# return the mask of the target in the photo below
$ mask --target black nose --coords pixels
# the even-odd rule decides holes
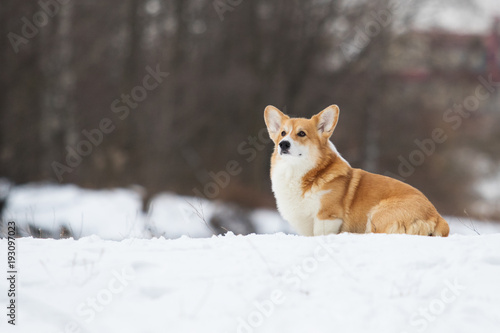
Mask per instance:
[[[288,141],[281,141],[279,144],[280,148],[285,151],[290,149],[290,142]]]

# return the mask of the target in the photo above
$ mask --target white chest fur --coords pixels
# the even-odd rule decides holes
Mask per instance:
[[[314,222],[321,205],[321,198],[326,191],[309,191],[303,195],[302,183],[302,179],[306,172],[312,168],[312,166],[304,165],[308,163],[295,164],[288,161],[278,161],[273,167],[273,171],[271,176],[272,184],[272,188],[277,202],[277,206],[280,213],[292,226],[299,234],[309,236],[314,235]]]

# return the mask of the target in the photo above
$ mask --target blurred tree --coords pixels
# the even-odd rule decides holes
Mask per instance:
[[[44,180],[53,177],[53,162],[64,160],[67,146],[75,147],[79,138],[78,128],[76,122],[76,113],[74,99],[75,77],[73,60],[73,40],[72,36],[74,4],[70,2],[58,10],[56,15],[52,18],[52,22],[40,30],[40,39],[45,49],[39,55],[41,59],[44,82],[43,91],[43,101],[39,107],[41,112],[40,127],[40,146],[42,157],[40,163],[40,171]]]
[[[471,172],[461,156],[465,144],[494,160],[500,139],[494,125],[500,123],[497,97],[489,99],[455,132],[443,119],[443,113],[454,103],[461,102],[475,90],[478,74],[487,77],[497,53],[492,45],[498,36],[463,36],[451,33],[420,32],[411,30],[414,19],[426,1],[408,4],[384,0],[345,2],[335,0],[323,1],[260,0],[224,3],[231,9],[217,12],[212,0],[90,0],[64,4],[16,54],[8,38],[0,40],[0,175],[19,183],[42,180],[58,180],[51,167],[53,160],[65,164],[67,149],[86,139],[81,132],[98,128],[103,118],[109,118],[116,127],[70,172],[64,174],[63,181],[90,187],[141,185],[147,189],[146,199],[157,191],[171,190],[190,195],[204,191],[208,183],[222,181],[214,198],[234,201],[247,206],[274,205],[269,182],[269,158],[272,147],[267,141],[262,113],[266,105],[272,104],[295,116],[310,116],[333,102],[341,106],[341,121],[332,138],[340,152],[355,166],[381,173],[398,173],[399,155],[406,159],[415,148],[415,140],[428,138],[436,127],[444,127],[449,138],[405,180],[425,191],[444,213],[461,213],[467,206],[478,173]],[[4,37],[11,32],[22,34],[23,25],[42,9],[39,3],[7,1],[0,6],[0,31]],[[132,108],[123,100],[134,88],[143,86],[148,66],[170,74]],[[242,171],[227,182],[213,178],[234,159]],[[128,107],[127,117],[113,111],[116,105]],[[490,54],[487,64],[482,59]]]

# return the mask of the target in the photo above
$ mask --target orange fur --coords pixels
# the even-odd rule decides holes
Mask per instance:
[[[328,230],[335,232],[346,232],[363,233],[367,232],[384,233],[401,233],[436,236],[449,236],[449,226],[432,204],[420,191],[409,185],[394,179],[353,168],[338,154],[329,140],[338,121],[339,110],[337,106],[332,105],[310,119],[288,117],[272,106],[268,106],[265,111],[265,118],[269,133],[275,144],[271,165],[271,176],[279,210],[285,218],[293,219],[293,225],[307,235],[323,234]],[[281,155],[279,145],[282,140],[290,141],[293,149],[303,152],[294,157],[293,153]],[[296,173],[298,178],[301,193],[294,194],[297,190],[293,186]],[[299,204],[307,199],[311,204],[303,207]],[[290,193],[286,193],[288,184],[283,179],[290,181]],[[342,223],[338,230],[331,226],[336,223]],[[311,164],[305,171],[301,169],[303,165]],[[297,205],[297,212],[288,212],[292,209]],[[299,136],[301,131],[306,136]]]

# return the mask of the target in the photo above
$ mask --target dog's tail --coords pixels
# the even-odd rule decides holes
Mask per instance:
[[[440,216],[439,216],[437,220],[437,221],[434,232],[430,235],[435,236],[439,236],[446,237],[449,235],[449,231],[450,231],[448,223]]]

